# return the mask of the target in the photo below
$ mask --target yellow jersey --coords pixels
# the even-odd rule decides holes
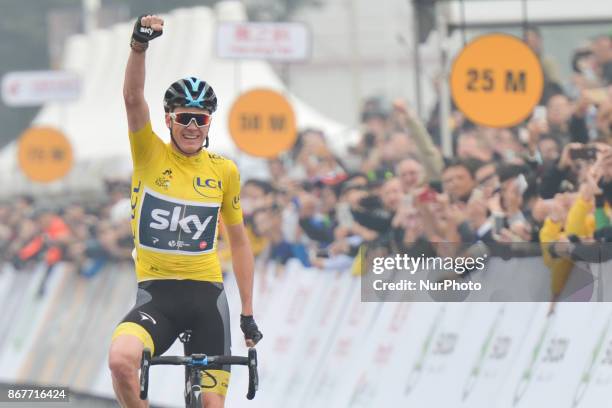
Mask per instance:
[[[203,281],[222,282],[221,268],[216,251],[220,214],[226,226],[242,223],[242,211],[240,205],[240,179],[237,167],[231,160],[204,150],[197,155],[188,157],[176,152],[170,144],[166,144],[153,132],[150,121],[141,129],[129,134],[133,164],[132,188],[131,193],[132,222],[135,250],[135,268],[138,281],[161,279],[187,279]]]

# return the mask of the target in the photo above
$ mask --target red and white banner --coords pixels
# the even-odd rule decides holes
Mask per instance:
[[[301,23],[250,23],[229,22],[219,24],[217,28],[216,45],[217,56],[221,58],[238,59],[259,59],[288,62],[293,61],[303,61],[309,58],[311,47],[311,34],[306,25]]]
[[[6,105],[15,107],[22,106],[32,106],[41,105],[48,102],[72,101],[79,98],[81,91],[81,79],[76,73],[67,71],[17,71],[7,73],[2,79],[2,99]]]

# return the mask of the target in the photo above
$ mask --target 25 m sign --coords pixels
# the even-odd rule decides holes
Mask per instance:
[[[453,99],[461,112],[472,121],[483,126],[496,127],[505,127],[517,125],[528,117],[541,99],[544,80],[539,58],[523,41],[513,36],[504,34],[492,34],[478,37],[463,48],[453,63],[450,81]]]
[[[499,85],[507,92],[520,92],[525,93],[527,90],[527,73],[523,70],[516,71],[506,70],[502,75],[502,82],[500,83],[495,81],[494,70],[488,69],[479,70],[474,68],[467,71],[468,80],[466,86],[467,91],[474,92],[494,92]]]

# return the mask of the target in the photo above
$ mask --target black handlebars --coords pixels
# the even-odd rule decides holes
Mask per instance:
[[[141,362],[140,381],[140,400],[146,400],[148,395],[148,390],[149,370],[151,363],[151,352],[149,348],[144,348]]]
[[[143,400],[147,399],[148,393],[149,367],[153,365],[183,365],[195,369],[206,370],[209,365],[241,365],[248,366],[249,372],[249,382],[248,391],[246,396],[249,400],[253,399],[258,388],[257,353],[255,348],[249,348],[247,357],[235,356],[207,356],[203,354],[193,354],[189,356],[166,356],[152,357],[150,349],[144,348],[142,356],[140,378],[140,399]]]
[[[248,400],[252,400],[255,396],[256,392],[258,389],[258,382],[257,357],[257,353],[255,348],[249,348],[248,353],[248,360],[247,364],[249,371],[249,380],[248,391],[246,397]]]

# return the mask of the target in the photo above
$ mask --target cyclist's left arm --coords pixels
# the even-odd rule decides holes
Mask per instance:
[[[225,162],[224,193],[221,209],[222,217],[227,230],[232,258],[233,267],[240,293],[242,304],[242,315],[253,315],[252,303],[254,259],[243,221],[242,210],[240,204],[240,177],[237,167],[230,159]]]
[[[228,225],[226,227],[230,243],[232,262],[234,272],[238,286],[242,305],[242,315],[249,316],[253,315],[253,308],[252,303],[253,289],[254,261],[252,252],[246,232],[246,228],[241,222],[240,224]]]

